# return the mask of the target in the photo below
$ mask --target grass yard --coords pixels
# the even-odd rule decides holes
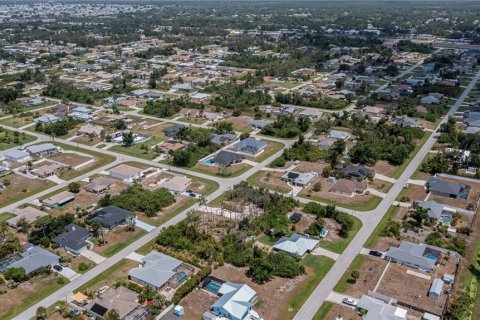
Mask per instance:
[[[4,212],[6,213],[1,213],[0,216],[0,225],[7,221],[8,220],[13,217],[13,214],[12,214],[8,212]]]
[[[325,239],[321,239],[319,245],[321,247],[328,250],[336,253],[341,254],[349,244],[355,236],[362,226],[362,224],[360,220],[355,217],[351,216],[352,220],[354,221],[353,226],[349,233],[348,237],[344,238],[340,237],[338,240],[334,241],[330,241],[328,237],[328,234]]]
[[[264,152],[257,157],[250,159],[253,161],[257,162],[261,162],[267,159],[284,148],[285,146],[283,143],[279,142],[266,140],[268,143],[267,147],[265,148]]]
[[[0,127],[0,150],[4,150],[8,149],[28,143],[35,141],[36,139],[35,137],[27,134],[24,134],[16,133],[13,131]],[[17,134],[17,136],[14,135]]]
[[[398,207],[392,206],[387,211],[384,215],[382,219],[370,236],[364,245],[364,247],[369,248],[371,248],[375,243],[380,234],[384,229],[388,223],[395,215],[397,211]]]
[[[313,320],[322,320],[326,319],[327,316],[334,305],[333,303],[325,301],[321,306],[313,318]]]
[[[153,137],[148,140],[144,142],[133,145],[129,147],[126,147],[122,145],[117,145],[110,148],[107,150],[125,154],[131,156],[140,158],[148,160],[152,160],[161,155],[150,149],[151,147],[156,145],[165,140],[159,137]],[[148,151],[141,149],[142,144],[148,146]]]
[[[105,165],[114,161],[115,159],[114,157],[100,152],[92,151],[69,145],[57,142],[54,142],[55,145],[59,146],[65,150],[72,150],[87,154],[94,156],[97,160],[94,167],[93,168],[89,166],[88,165],[84,167],[84,169],[76,172],[80,173],[77,176],[81,174],[82,173],[90,171],[96,168],[101,167]]]
[[[339,281],[334,288],[334,292],[335,291],[339,293],[344,293],[348,290],[351,285],[348,281],[351,277],[351,272],[354,270],[359,270],[364,261],[365,257],[364,255],[357,255],[347,270],[343,275]]]
[[[288,303],[288,311],[284,313],[282,319],[291,319],[297,312],[301,307],[317,286],[326,275],[333,265],[334,265],[335,261],[329,258],[321,256],[312,256],[310,255],[305,257],[302,261],[302,263],[307,271],[307,273],[309,269],[312,272],[309,276],[307,281],[305,281],[304,285],[296,287],[293,292],[292,297]]]
[[[122,279],[126,280],[129,270],[133,268],[138,266],[138,262],[126,259],[123,259],[111,267],[78,288],[73,292],[81,292],[94,291],[102,286],[107,285],[113,286],[117,280]]]
[[[197,163],[194,167],[188,168],[189,170],[200,173],[221,177],[226,177],[231,178],[239,176],[247,171],[253,167],[247,164],[241,163],[233,164],[229,166],[224,168],[215,166],[209,166],[201,163]]]
[[[283,174],[278,172],[264,171],[261,170],[248,177],[246,181],[253,186],[267,188],[274,191],[282,193],[290,193],[291,189],[286,182],[279,180]],[[267,174],[271,174],[268,178]]]
[[[375,209],[382,200],[383,199],[377,196],[371,195],[370,194],[370,198],[366,201],[361,203],[345,203],[331,200],[319,197],[312,195],[309,196],[301,192],[297,196],[310,200],[321,202],[328,205],[334,205],[338,207],[341,207],[358,211],[367,211]],[[346,200],[351,200],[352,198],[349,198],[345,197]],[[353,199],[355,199],[356,196],[354,196]]]
[[[32,179],[26,178],[22,176],[14,174],[11,174],[1,178],[1,182],[7,180],[10,182],[6,189],[0,190],[0,207],[3,207],[21,200],[33,195],[40,191],[45,190],[52,187],[56,185],[54,182],[49,181],[45,181],[38,179]]]
[[[2,298],[2,302],[0,305],[0,319],[6,320],[14,317],[29,307],[42,300],[61,288],[69,282],[67,279],[55,273],[48,275],[44,275],[35,277],[21,284],[16,288],[7,290],[7,291]],[[58,278],[63,278],[65,282],[61,283],[56,282]]]

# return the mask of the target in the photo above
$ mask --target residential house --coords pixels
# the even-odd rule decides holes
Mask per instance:
[[[88,136],[92,136],[97,138],[101,136],[104,131],[103,127],[95,125],[90,124],[86,124],[82,126],[79,129],[77,134],[79,135]]]
[[[168,287],[175,289],[192,275],[195,269],[182,261],[159,252],[152,251],[142,258],[140,266],[129,270],[128,279],[148,288],[159,291]]]
[[[262,129],[268,125],[274,122],[270,120],[254,119],[248,123],[248,126],[252,127],[254,129]]]
[[[294,233],[289,237],[282,237],[271,247],[275,250],[285,252],[294,256],[299,257],[303,257],[307,253],[309,253],[315,249],[319,242],[319,240],[312,238],[308,236]]]
[[[156,150],[161,153],[165,155],[170,155],[171,152],[183,149],[186,146],[183,144],[178,142],[172,141],[165,141],[163,142],[162,142],[156,146]]]
[[[363,194],[367,188],[367,184],[362,181],[359,181],[347,179],[340,179],[335,182],[335,184],[330,188],[329,192],[335,193],[343,196],[352,197],[356,194]]]
[[[41,178],[46,178],[54,175],[63,168],[63,166],[56,163],[48,163],[50,164],[43,165],[33,170],[32,171],[33,174]]]
[[[35,246],[31,244],[24,245],[25,251],[17,253],[18,257],[6,265],[2,265],[0,268],[0,272],[10,268],[24,268],[26,274],[28,275],[37,270],[42,269],[49,269],[55,265],[59,264],[60,257],[38,246]]]
[[[226,133],[228,134],[215,134],[211,135],[210,140],[213,143],[219,145],[224,145],[229,144],[234,141],[236,140],[237,136],[236,134]]]
[[[425,96],[420,99],[420,103],[426,105],[436,104],[440,103],[440,99],[432,95],[428,95],[426,96]]]
[[[319,119],[322,115],[323,113],[320,111],[321,110],[308,108],[302,111],[298,114],[301,117],[307,117],[311,119],[312,120]]]
[[[433,194],[450,198],[465,200],[467,199],[471,188],[470,186],[448,181],[439,178],[435,176],[432,176],[427,179],[426,186],[429,192]]]
[[[39,144],[26,147],[25,150],[32,156],[39,157],[44,156],[42,157],[50,156],[59,152],[60,152],[61,149],[51,143],[42,143],[44,144]]]
[[[140,178],[143,174],[144,170],[140,168],[135,167],[123,164],[120,165],[109,170],[109,175],[115,178],[122,180],[126,182],[132,182]]]
[[[17,225],[19,221],[24,220],[29,224],[33,223],[36,219],[48,215],[46,212],[40,210],[30,206],[23,208],[14,210],[14,215],[16,215],[5,222],[12,228],[17,228]]]
[[[331,138],[324,136],[322,136],[318,138],[318,147],[322,150],[329,150],[334,145],[337,140],[338,139],[332,138]]]
[[[34,119],[34,123],[37,124],[48,124],[57,122],[61,120],[63,120],[59,117],[54,115],[44,114],[46,115],[43,115]]]
[[[225,319],[237,320],[260,319],[257,313],[253,309],[253,304],[255,303],[257,296],[256,292],[246,284],[237,284],[230,282],[224,282],[218,290],[218,294],[220,297],[212,306],[211,311],[207,312],[203,315],[203,319],[208,320],[215,320],[220,318]]]
[[[222,150],[221,150],[216,154],[215,154],[211,161],[212,164],[224,167],[229,166],[233,164],[241,162],[245,157],[243,154],[236,153],[228,151]]]
[[[89,248],[87,241],[91,236],[92,238],[92,233],[83,227],[76,225],[78,224],[70,223],[65,228],[65,232],[52,239],[53,242],[58,244],[63,249],[76,255],[80,254]]]
[[[105,228],[112,229],[117,226],[127,222],[130,219],[134,218],[136,216],[131,211],[127,210],[114,206],[109,206],[98,209],[97,211],[93,216],[88,219],[94,222],[97,221]]]
[[[185,126],[181,124],[174,124],[173,126],[167,127],[163,129],[163,133],[168,137],[174,139],[172,138],[176,138],[177,134],[179,133],[181,129],[185,128]]]
[[[191,179],[187,177],[183,176],[175,176],[170,179],[166,180],[159,184],[160,187],[168,189],[172,194],[177,194],[177,195],[181,194],[186,191],[188,187],[191,183]]]
[[[436,264],[440,263],[443,254],[444,254],[450,251],[441,248],[424,244],[417,244],[406,241],[401,241],[399,247],[390,247],[385,256],[386,260],[401,264],[413,268],[427,272],[430,272],[434,269]],[[451,251],[449,252],[456,254],[455,252]]]
[[[67,191],[62,191],[60,193],[43,200],[40,201],[45,205],[50,208],[57,208],[62,206],[74,200],[75,198],[75,194],[71,192]]]
[[[363,109],[363,114],[364,114],[370,117],[381,117],[385,112],[386,111],[382,108],[373,106],[368,106]]]
[[[254,138],[246,138],[235,143],[232,148],[237,151],[242,153],[248,156],[252,156],[255,157],[261,153],[267,145],[267,142],[264,140],[258,140]]]
[[[450,222],[453,215],[456,211],[456,209],[448,207],[442,204],[435,201],[418,201],[417,203],[420,208],[427,210],[427,213],[429,217],[437,220],[441,220],[445,222]]]
[[[318,173],[314,172],[302,173],[290,171],[287,171],[281,178],[282,180],[287,182],[290,183],[295,186],[306,187],[316,178],[318,177]]]
[[[214,122],[222,119],[223,117],[220,113],[214,112],[203,112],[201,115],[204,119],[208,121],[212,121]]]
[[[368,176],[372,176],[372,179],[375,175],[375,170],[373,169],[369,169],[362,166],[354,165],[347,165],[349,166],[341,167],[340,169],[344,175],[350,178],[358,181],[362,181],[366,179]]]
[[[336,130],[331,130],[327,135],[327,137],[339,140],[346,140],[349,138],[349,134],[347,132]]]
[[[116,179],[104,176],[101,176],[94,179],[83,188],[88,192],[90,192],[98,195],[108,191],[108,189],[116,183]]]
[[[140,320],[145,319],[149,314],[149,309],[137,303],[138,297],[138,293],[123,286],[119,286],[115,288],[109,288],[107,291],[96,297],[83,308],[93,315],[95,319],[103,319],[109,310],[114,310],[118,311],[119,319],[124,320]]]
[[[407,310],[384,302],[378,299],[364,295],[363,295],[358,302],[356,306],[364,316],[363,315],[363,320],[407,320]]]
[[[26,162],[30,160],[31,159],[30,154],[30,153],[25,150],[15,149],[7,151],[4,153],[5,160],[20,163]]]
[[[401,115],[403,116],[396,116],[393,121],[393,123],[398,125],[402,127],[406,127],[415,128],[420,127],[417,123],[415,119],[412,118],[405,115]]]

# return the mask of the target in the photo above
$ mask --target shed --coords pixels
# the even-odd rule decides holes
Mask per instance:
[[[438,300],[443,289],[444,281],[438,278],[435,278],[429,290],[428,295],[429,297],[433,299]]]

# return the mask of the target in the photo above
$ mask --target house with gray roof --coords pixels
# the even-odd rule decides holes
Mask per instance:
[[[255,157],[262,152],[265,147],[267,146],[267,142],[264,140],[258,140],[254,138],[246,138],[235,143],[232,148],[237,151],[246,154],[246,155]]]
[[[241,154],[223,150],[220,150],[211,160],[212,164],[225,167],[242,161],[245,157],[245,156]]]
[[[427,179],[426,186],[429,192],[433,194],[450,198],[465,200],[467,199],[471,188],[470,186],[444,180],[436,176],[432,176]]]
[[[396,116],[393,121],[393,123],[398,125],[402,127],[410,127],[414,128],[419,127],[419,126],[415,119],[412,118],[405,115],[401,115],[403,116]]]
[[[57,116],[53,115],[46,114],[46,115],[41,116],[34,119],[34,123],[37,124],[48,124],[57,122],[61,120],[61,118]]]
[[[339,140],[346,140],[349,138],[349,134],[346,132],[338,130],[330,130],[327,135],[328,138],[331,138]]]
[[[181,124],[175,124],[171,126],[164,128],[163,131],[166,136],[170,138],[176,138],[177,135],[179,131],[185,127],[185,126]]]
[[[76,255],[80,255],[83,251],[88,250],[88,245],[87,240],[92,237],[92,233],[83,227],[76,225],[78,224],[70,223],[65,228],[65,232],[52,239],[53,242],[58,244],[61,248]]]
[[[401,241],[399,247],[390,247],[385,256],[386,260],[390,261],[428,272],[434,271],[435,265],[441,261],[441,256],[448,250],[425,244],[417,244],[406,241]]]
[[[43,268],[47,269],[54,266],[58,264],[60,257],[40,247],[28,244],[24,252],[18,253],[18,260],[15,261],[7,266],[6,269],[11,268],[24,268],[27,275],[39,269]]]
[[[320,241],[308,236],[294,233],[289,237],[282,237],[271,247],[275,250],[285,252],[294,256],[299,257],[303,257],[307,253],[313,251]]]
[[[215,134],[211,135],[210,140],[213,143],[219,145],[225,145],[230,143],[234,141],[237,137],[237,135],[232,133],[229,133],[225,134]]]
[[[31,159],[30,154],[30,153],[25,150],[15,149],[12,150],[6,151],[4,155],[6,160],[21,163],[29,161]]]
[[[355,180],[359,181],[363,181],[364,180],[370,175],[374,177],[374,176],[376,172],[374,169],[369,169],[365,167],[356,165],[350,165],[343,167],[344,166],[339,167],[342,172],[348,177]]]
[[[282,180],[292,184],[292,185],[296,186],[305,187],[309,185],[314,179],[318,177],[318,173],[314,172],[302,173],[290,171],[287,171],[281,178]]]
[[[442,204],[435,201],[418,201],[417,203],[420,208],[427,210],[428,217],[433,218],[439,220],[439,219],[444,218],[443,220],[446,221],[447,217],[450,217],[449,222],[451,218],[456,211],[455,209],[451,208],[448,207]]]
[[[54,154],[60,152],[60,149],[58,147],[51,143],[43,143],[41,144],[33,145],[26,147],[26,151],[32,156],[49,156]]]
[[[363,318],[365,320],[405,320],[407,317],[407,310],[390,304],[386,304],[386,303],[378,299],[364,295],[363,295],[357,303],[357,307],[360,311],[364,310],[365,314]]]
[[[128,276],[129,280],[133,281],[143,286],[159,291],[167,287],[176,288],[185,281],[194,273],[194,268],[180,260],[156,251],[152,251],[141,259],[141,266],[131,269]]]
[[[97,212],[88,220],[94,221],[98,221],[104,228],[112,229],[117,226],[127,222],[129,218],[130,219],[134,217],[134,215],[131,211],[121,208],[114,206],[109,206],[98,209]]]
[[[255,129],[261,129],[272,123],[273,121],[270,120],[254,119],[247,124],[251,127]]]

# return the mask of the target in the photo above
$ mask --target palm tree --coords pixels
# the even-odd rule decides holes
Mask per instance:
[[[36,317],[35,315],[36,320],[43,320],[47,318],[47,311],[45,307],[39,306],[36,311]]]
[[[153,306],[157,309],[161,309],[166,303],[166,299],[165,296],[160,293],[157,293],[154,297],[152,301]]]

